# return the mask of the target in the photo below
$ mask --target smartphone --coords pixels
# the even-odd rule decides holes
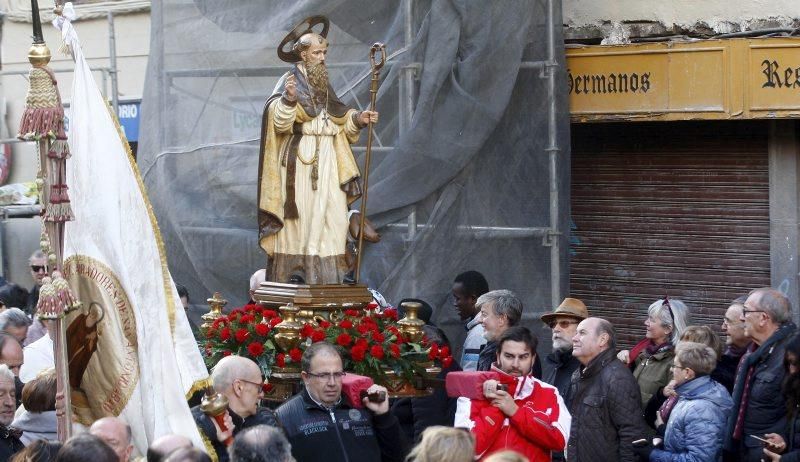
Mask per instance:
[[[508,385],[506,384],[498,383],[496,389],[496,391],[501,391],[508,392]]]
[[[769,441],[765,439],[755,435],[750,434],[749,436],[766,444],[768,444],[772,445],[773,444]]]
[[[632,445],[635,447],[643,447],[647,445],[648,444],[648,440],[646,439],[640,439],[632,442]]]

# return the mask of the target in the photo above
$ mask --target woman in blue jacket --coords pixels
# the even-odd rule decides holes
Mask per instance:
[[[718,460],[721,453],[726,422],[733,405],[730,395],[724,386],[711,379],[709,375],[716,367],[717,355],[709,346],[693,342],[681,342],[676,349],[672,372],[678,400],[671,412],[666,427],[663,445],[654,446],[649,444],[637,450],[642,461],[659,462],[706,462]]]

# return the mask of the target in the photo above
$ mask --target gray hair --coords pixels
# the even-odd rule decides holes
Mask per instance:
[[[757,293],[761,294],[758,308],[768,314],[772,321],[777,324],[782,324],[790,320],[791,308],[791,302],[781,291],[769,287],[752,290],[749,295],[751,296]]]
[[[660,299],[651,304],[648,309],[648,317],[659,320],[663,326],[671,329],[671,342],[676,345],[689,323],[689,308],[679,299],[668,299],[669,309],[666,305],[664,299]],[[672,316],[670,315],[671,310]]]
[[[476,307],[479,311],[483,305],[488,303],[496,316],[506,316],[509,326],[514,326],[519,324],[522,315],[523,305],[517,296],[509,290],[494,290],[481,295],[476,302]]]
[[[598,320],[595,334],[599,337],[601,335],[605,333],[609,336],[608,348],[612,350],[616,350],[617,340],[616,330],[611,322],[603,318],[594,318]]]
[[[13,373],[8,366],[9,365],[4,364],[0,364],[0,379],[5,379],[5,380],[14,382],[15,381],[15,377]]]
[[[12,307],[1,313],[0,314],[0,331],[5,331],[9,327],[27,327],[31,325],[32,321],[20,308]]]
[[[327,342],[322,341],[314,343],[307,347],[301,358],[301,370],[309,373],[311,366],[311,362],[316,355],[320,354],[338,356],[341,360],[341,354],[335,346]]]
[[[287,462],[292,460],[291,450],[291,446],[285,435],[277,428],[267,425],[257,425],[243,430],[236,436],[234,442],[228,450],[231,462]]]
[[[701,343],[685,341],[680,343],[675,350],[675,359],[680,362],[681,366],[692,369],[698,375],[708,375],[715,369],[717,362],[717,356],[714,350],[710,347]]]

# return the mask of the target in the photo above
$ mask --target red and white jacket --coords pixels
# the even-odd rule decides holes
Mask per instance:
[[[473,400],[463,397],[458,398],[454,426],[470,429],[476,438],[476,455],[478,460],[501,450],[513,450],[526,456],[532,462],[551,461],[551,451],[563,451],[569,438],[571,417],[557,389],[529,375],[514,377],[505,373],[493,366],[492,371],[496,373],[498,380],[508,386],[508,392],[513,396],[518,409],[513,416],[508,417],[499,409],[493,406],[489,400]]]

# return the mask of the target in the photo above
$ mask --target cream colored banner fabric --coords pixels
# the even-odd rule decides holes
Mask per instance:
[[[207,378],[207,373],[168,269],[159,231],[134,161],[95,82],[70,20],[56,21],[75,58],[75,71],[69,116],[69,134],[72,156],[67,165],[69,189],[76,221],[67,223],[65,234],[65,275],[84,307],[69,314],[67,335],[70,378],[76,420],[86,425],[106,415],[118,415],[131,425],[136,447],[141,454],[155,438],[170,433],[187,435],[201,448],[202,443],[186,401],[186,395],[197,382]]]

